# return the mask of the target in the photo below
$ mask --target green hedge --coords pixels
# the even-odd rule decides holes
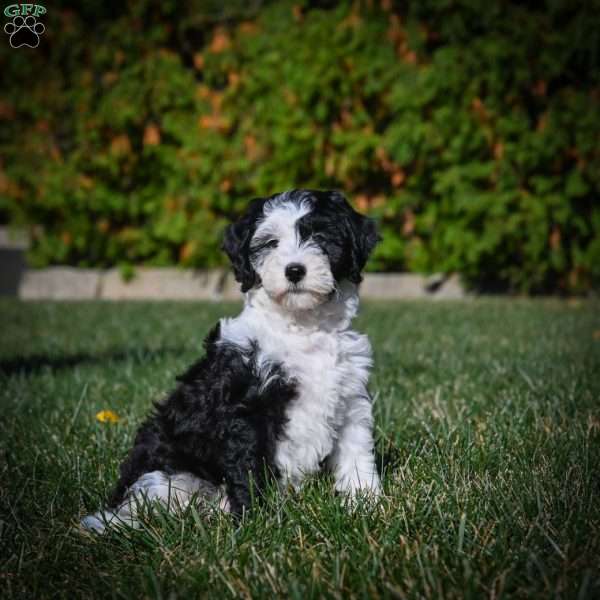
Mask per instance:
[[[219,242],[223,227],[254,196],[297,187],[341,188],[358,208],[379,218],[384,239],[371,262],[370,269],[464,273],[473,284],[533,292],[587,290],[600,283],[600,12],[594,2],[559,0],[531,3],[430,0],[395,4],[391,2],[186,2],[141,0],[117,4],[90,1],[49,5],[40,47],[2,50],[0,212],[31,228],[34,243],[29,257],[34,266],[61,263],[85,266],[177,264],[208,267],[223,263]]]

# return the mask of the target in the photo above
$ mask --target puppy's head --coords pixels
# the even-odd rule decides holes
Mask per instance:
[[[374,221],[354,211],[342,195],[333,191],[293,190],[265,198],[259,198],[252,201],[244,215],[226,229],[223,247],[232,262],[236,279],[244,292],[261,285],[272,300],[289,310],[309,310],[328,300],[336,288],[336,284],[344,280],[360,284],[362,271],[370,253],[379,239]]]

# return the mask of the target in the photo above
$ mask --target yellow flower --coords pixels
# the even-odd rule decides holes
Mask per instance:
[[[96,414],[96,419],[103,423],[109,422],[110,423],[117,423],[121,418],[114,412],[110,410],[102,410]]]

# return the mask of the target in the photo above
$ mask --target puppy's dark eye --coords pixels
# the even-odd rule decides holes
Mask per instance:
[[[252,244],[251,251],[254,254],[263,252],[266,250],[271,249],[277,247],[278,243],[278,239],[270,239],[272,240],[258,241]]]

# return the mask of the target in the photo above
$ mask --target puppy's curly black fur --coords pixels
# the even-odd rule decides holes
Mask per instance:
[[[211,482],[224,482],[232,513],[239,516],[251,501],[251,475],[256,490],[261,491],[268,475],[279,476],[274,461],[274,448],[286,422],[285,412],[289,403],[296,395],[294,381],[288,378],[279,364],[268,365],[271,376],[265,386],[257,376],[256,347],[243,354],[239,348],[220,340],[220,326],[216,325],[204,341],[205,355],[178,378],[179,384],[166,400],[155,405],[154,412],[138,431],[133,448],[121,467],[120,477],[109,502],[109,507],[116,507],[123,501],[130,486],[143,474],[152,471],[162,471],[169,474],[185,471]]]

